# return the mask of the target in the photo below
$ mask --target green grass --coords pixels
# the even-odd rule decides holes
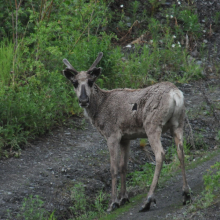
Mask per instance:
[[[51,7],[47,5],[38,9],[35,5],[28,11],[27,34],[24,30],[22,38],[18,39],[17,49],[14,43],[6,38],[0,42],[0,64],[1,68],[0,77],[0,131],[0,154],[3,155],[4,149],[9,147],[13,150],[18,150],[31,139],[46,132],[58,124],[62,124],[70,115],[80,113],[76,97],[73,93],[71,87],[60,73],[63,68],[62,59],[67,58],[77,70],[87,70],[93,62],[99,51],[103,52],[104,56],[99,65],[103,68],[102,75],[96,82],[102,88],[110,89],[117,88],[138,88],[158,82],[167,80],[176,83],[182,83],[202,78],[202,67],[187,59],[188,52],[181,40],[186,32],[191,36],[198,38],[197,33],[200,27],[198,20],[192,8],[174,5],[163,12],[166,20],[163,24],[153,15],[162,6],[156,1],[151,1],[152,8],[147,11],[142,9],[139,0],[128,4],[126,8],[110,11],[105,1],[56,1]],[[127,29],[125,18],[132,12],[132,21],[143,19],[139,31],[134,31],[133,38],[139,37],[143,33],[148,35],[149,39],[142,45],[136,44],[134,49],[124,54],[119,46],[115,46],[112,42],[119,42],[117,34]],[[184,22],[185,26],[176,26],[174,20],[171,15]],[[47,12],[43,9],[52,11],[39,20],[40,13]],[[25,29],[23,21],[17,25],[19,30]],[[26,11],[19,16],[25,17]],[[29,3],[25,3],[24,7],[28,7]],[[113,27],[117,27],[119,31],[115,31]],[[15,33],[12,29],[10,33]],[[193,16],[193,20],[189,19]]]
[[[125,205],[114,211],[100,218],[100,220],[112,220],[117,218],[124,213],[128,212],[131,208],[139,203],[142,199],[146,198],[147,194],[140,194],[142,195],[138,195],[130,199],[130,203],[126,203]]]
[[[0,43],[0,70],[1,68],[0,75],[0,80],[3,84],[8,85],[11,79],[12,79],[13,73],[13,67],[14,49],[14,44],[10,41],[7,39],[3,39]]]

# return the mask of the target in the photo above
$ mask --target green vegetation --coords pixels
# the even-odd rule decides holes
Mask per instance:
[[[84,187],[82,183],[77,183],[71,190],[71,197],[73,202],[73,206],[70,207],[71,212],[72,210],[73,219],[81,220],[85,219],[93,219],[101,217],[105,212],[107,208],[107,203],[108,203],[106,194],[105,194],[101,191],[98,193],[94,201],[90,201],[89,203],[89,198],[86,197]]]
[[[205,208],[210,205],[213,201],[217,193],[220,189],[220,162],[216,162],[213,166],[211,166],[207,173],[203,176],[204,180],[205,190],[204,189],[205,200],[208,202],[203,202],[203,204]]]
[[[16,217],[17,220],[24,220],[22,219],[29,220],[56,220],[55,216],[54,218],[54,213],[48,213],[43,207],[44,202],[37,196],[35,198],[32,196],[29,197],[24,199],[20,212]],[[10,211],[8,211],[8,220],[12,219],[16,219],[15,218],[11,216]]]
[[[110,6],[114,4],[114,1],[97,1],[93,0],[69,1],[54,0],[49,2],[40,0],[33,2],[29,0],[20,5],[1,0],[1,7],[5,8],[0,14],[3,19],[1,26],[1,36],[3,40],[0,43],[0,64],[1,68],[0,77],[0,131],[0,155],[11,156],[3,149],[10,147],[10,153],[19,150],[22,145],[36,136],[44,133],[53,127],[60,124],[73,114],[81,113],[71,86],[61,74],[63,68],[62,59],[67,57],[77,70],[86,70],[94,60],[101,50],[105,55],[100,64],[103,69],[103,74],[97,82],[102,88],[130,87],[135,88],[145,86],[163,80],[182,83],[194,79],[201,78],[202,68],[193,61],[187,61],[187,50],[181,41],[186,32],[191,36],[198,36],[199,25],[197,15],[193,13],[193,9],[188,7],[175,5],[163,12],[166,17],[166,22],[161,22],[153,16],[160,8],[162,1],[149,1],[151,6],[147,12],[138,1],[127,3],[126,8],[122,6],[116,10],[110,10]],[[127,38],[136,39],[141,34],[147,37],[144,45],[135,44],[131,53],[123,53],[119,47],[113,46],[113,42],[120,43]],[[144,18],[141,23],[142,27],[136,31],[135,27],[139,20]],[[174,17],[181,22],[185,22],[184,26],[174,24]],[[128,30],[126,19],[134,25]],[[116,24],[117,30],[113,28]]]
[[[187,212],[190,213],[192,212],[195,213],[199,210],[205,209],[218,202],[220,202],[219,194],[220,190],[220,162],[216,162],[215,164],[210,167],[211,168],[207,170],[205,175],[203,176],[204,182],[204,188],[200,195],[199,195],[196,197],[195,197],[194,201],[188,208]]]

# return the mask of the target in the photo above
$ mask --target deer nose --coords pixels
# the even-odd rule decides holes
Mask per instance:
[[[84,98],[80,97],[79,100],[80,105],[83,106],[87,106],[89,102],[89,98],[87,97],[82,97]]]
[[[85,85],[82,85],[81,89],[81,93],[79,97],[79,104],[83,107],[84,106],[88,106],[89,102],[89,98],[86,93]]]

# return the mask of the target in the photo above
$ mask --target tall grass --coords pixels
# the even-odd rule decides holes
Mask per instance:
[[[99,65],[103,68],[102,75],[97,81],[99,86],[110,89],[128,87],[134,88],[141,87],[165,80],[176,82],[184,82],[201,77],[201,68],[192,61],[187,61],[187,52],[180,43],[181,36],[186,30],[178,27],[178,34],[171,27],[173,20],[166,19],[166,23],[162,24],[155,18],[148,18],[144,11],[142,17],[146,19],[145,26],[148,39],[145,45],[136,45],[127,53],[123,54],[120,47],[113,47],[112,42],[117,40],[117,35],[109,31],[108,27],[113,26],[112,22],[123,23],[121,14],[114,17],[105,0],[96,1],[92,0],[72,1],[61,1],[55,1],[50,13],[46,13],[49,6],[45,5],[45,16],[41,17],[37,9],[28,11],[30,24],[34,26],[33,32],[19,40],[15,50],[12,41],[5,39],[0,42],[0,152],[2,147],[9,146],[13,148],[18,148],[29,139],[48,130],[56,124],[65,120],[67,115],[80,112],[76,98],[70,85],[61,74],[63,67],[62,59],[66,57],[78,71],[87,70],[96,58],[98,53],[102,51],[104,56]],[[139,0],[130,5],[134,15],[132,19],[136,20],[139,15]],[[190,23],[190,13],[186,13],[181,18]],[[193,21],[197,32],[199,28],[196,17]],[[124,8],[121,13],[125,15]],[[173,37],[174,33],[178,36]]]
[[[8,85],[12,77],[13,65],[14,50],[14,46],[12,42],[11,41],[7,39],[2,39],[4,40],[0,42],[0,83],[7,85]]]

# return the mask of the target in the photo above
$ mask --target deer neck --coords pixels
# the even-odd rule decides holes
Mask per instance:
[[[108,92],[99,88],[95,83],[93,86],[92,92],[90,96],[90,103],[88,107],[86,108],[84,112],[85,116],[89,117],[90,120],[92,120],[93,125],[95,120],[101,113],[101,109],[102,109],[105,102],[107,98],[108,94]]]

